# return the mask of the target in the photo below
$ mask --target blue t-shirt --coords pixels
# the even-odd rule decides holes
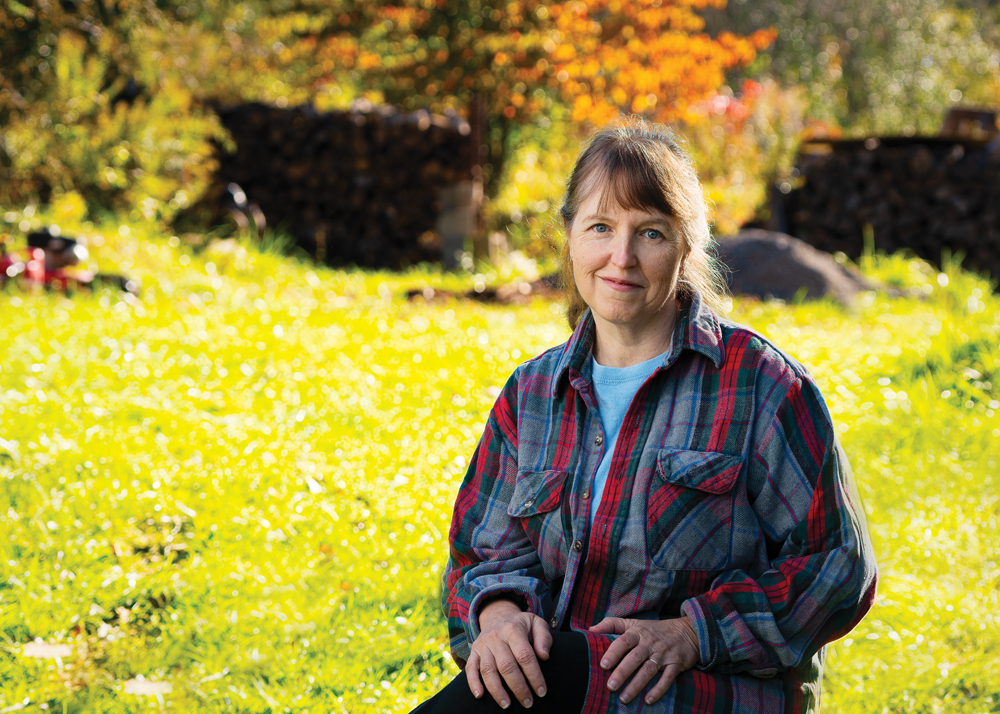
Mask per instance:
[[[590,523],[593,524],[610,469],[618,435],[626,413],[637,391],[642,385],[663,363],[666,352],[653,358],[629,367],[618,368],[601,366],[591,356],[592,380],[606,445],[604,454],[596,472],[591,490],[590,515]]]

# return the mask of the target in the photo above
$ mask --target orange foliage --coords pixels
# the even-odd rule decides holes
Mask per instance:
[[[553,13],[560,42],[553,54],[555,71],[561,80],[559,89],[564,98],[573,100],[573,119],[600,125],[620,112],[644,114],[660,121],[670,121],[682,116],[686,108],[723,84],[726,70],[751,63],[757,50],[766,47],[774,38],[774,31],[760,31],[749,37],[740,37],[727,32],[714,39],[701,32],[705,22],[694,11],[713,3],[701,0],[577,0],[563,4],[559,13]]]
[[[332,60],[339,67],[362,70],[362,82],[383,93],[388,101],[412,105],[443,90],[431,103],[433,108],[464,108],[473,93],[486,100],[491,115],[520,120],[536,115],[554,98],[572,107],[575,121],[601,125],[622,112],[640,113],[663,122],[681,117],[686,108],[723,84],[726,70],[748,64],[775,36],[773,31],[760,31],[746,38],[725,32],[714,39],[703,32],[704,22],[697,10],[723,6],[726,0],[539,0],[463,2],[440,0],[434,6],[426,0],[398,0],[366,4],[365,13],[327,35],[319,49],[320,60]],[[451,73],[461,67],[462,82]]]

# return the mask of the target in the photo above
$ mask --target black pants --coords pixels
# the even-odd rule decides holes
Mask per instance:
[[[530,712],[534,714],[579,714],[585,701],[589,676],[589,652],[584,635],[578,632],[555,632],[553,636],[553,641],[548,660],[538,660],[548,689],[545,697],[532,696],[533,704],[530,710],[524,708],[518,700],[511,695],[511,706],[504,710],[495,701],[487,690],[481,699],[476,699],[472,694],[464,671],[433,697],[419,706],[410,714],[509,714],[513,712]]]

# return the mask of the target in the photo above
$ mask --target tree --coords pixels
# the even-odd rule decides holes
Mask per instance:
[[[279,106],[313,101],[324,110],[360,93],[404,108],[462,112],[483,129],[485,194],[495,193],[515,127],[546,123],[555,104],[567,106],[578,126],[600,125],[619,112],[638,112],[658,120],[670,120],[721,85],[726,71],[746,65],[772,37],[762,30],[746,38],[725,32],[712,37],[705,33],[699,11],[724,0],[246,0],[237,3],[224,0],[65,0],[25,4],[12,0],[0,6],[0,30],[6,40],[0,54],[0,122],[6,128],[0,140],[0,201],[8,202],[75,189],[95,208],[120,208],[142,204],[146,215],[165,216],[193,198],[210,174],[210,139],[223,136],[207,105],[212,101],[271,100]]]
[[[785,86],[804,85],[811,101],[810,114],[818,119],[839,124],[851,134],[932,134],[938,131],[946,109],[957,102],[991,105],[997,103],[1000,69],[996,25],[997,10],[988,3],[958,3],[947,0],[891,0],[883,3],[866,0],[768,0],[761,2],[735,0],[722,10],[709,14],[710,27],[750,32],[756,27],[773,26],[780,28],[774,45],[751,69],[752,73],[769,73]]]
[[[14,0],[0,4],[0,127],[0,202],[9,204],[38,199],[47,202],[52,193],[76,191],[95,209],[137,209],[148,217],[168,215],[194,197],[211,180],[212,139],[224,140],[224,132],[206,104],[212,99],[233,100],[257,98],[264,86],[287,68],[273,47],[278,40],[273,34],[289,29],[279,23],[264,23],[263,35],[254,20],[273,11],[265,2],[230,3],[223,0],[159,0],[155,3],[138,0],[65,0],[22,4]]]
[[[512,123],[536,120],[556,100],[572,106],[574,121],[598,126],[621,112],[637,112],[659,120],[675,118],[690,104],[722,85],[727,70],[749,63],[773,38],[769,31],[760,31],[748,38],[725,32],[713,38],[702,32],[703,22],[696,11],[714,0],[573,0],[397,0],[393,2],[347,2],[302,33],[302,39],[317,42],[317,60],[330,71],[346,67],[353,78],[389,102],[409,108],[424,106],[436,111],[482,108],[486,124],[487,165],[483,169],[487,196],[492,194],[500,176]]]

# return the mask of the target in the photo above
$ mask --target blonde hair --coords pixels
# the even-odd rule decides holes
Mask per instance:
[[[684,296],[697,289],[703,302],[718,312],[726,312],[726,291],[717,260],[709,252],[713,242],[707,220],[704,197],[690,157],[679,145],[669,129],[629,116],[616,125],[599,131],[592,137],[578,159],[570,176],[565,199],[560,211],[566,234],[561,256],[561,270],[563,282],[567,289],[567,321],[574,330],[587,306],[575,284],[569,250],[570,229],[581,202],[591,190],[602,190],[601,205],[613,202],[624,209],[654,209],[675,219],[686,249],[678,284],[678,296]]]

